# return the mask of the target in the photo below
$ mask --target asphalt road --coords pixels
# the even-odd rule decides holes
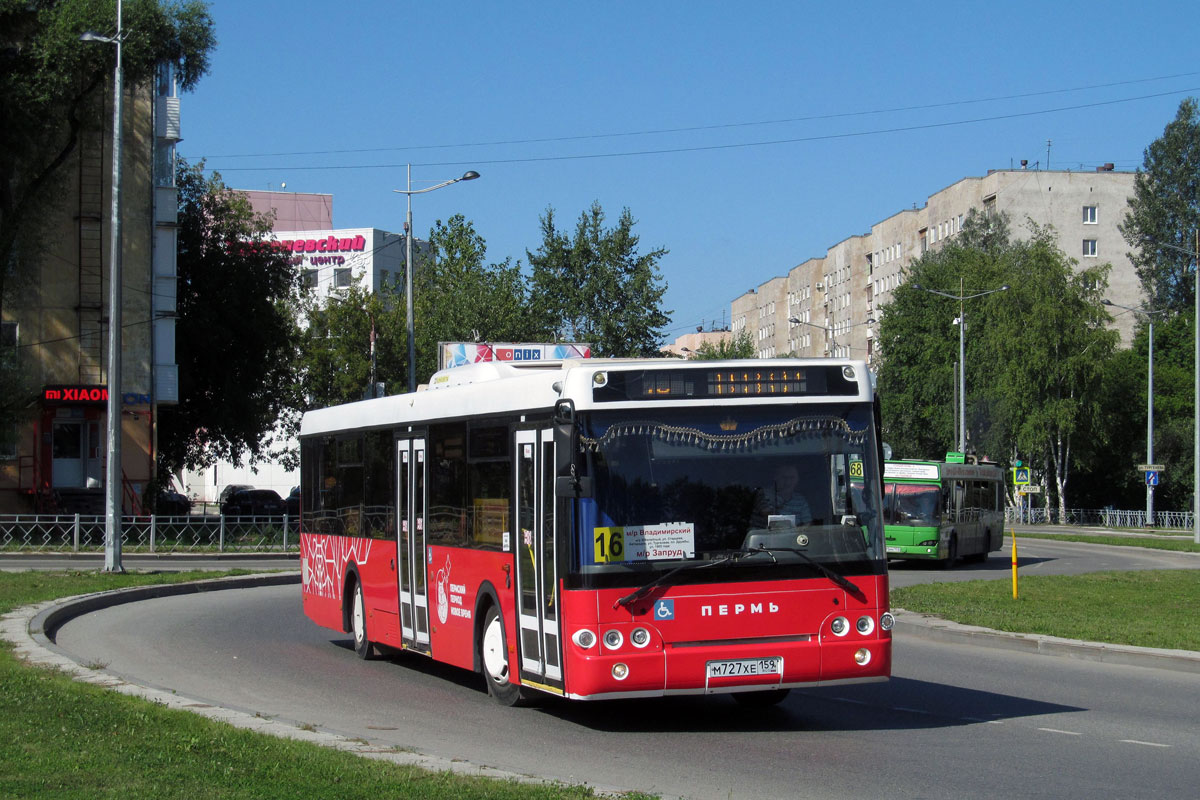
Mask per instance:
[[[502,709],[486,696],[480,677],[403,652],[373,663],[357,660],[346,636],[314,626],[301,613],[298,585],[186,595],[118,606],[78,618],[58,631],[57,645],[81,663],[98,665],[127,679],[212,703],[365,739],[382,748],[395,747],[563,781],[707,800],[774,797],[1085,797],[1192,796],[1200,782],[1200,729],[1195,718],[1200,676],[897,637],[892,680],[886,684],[795,691],[781,707],[749,712],[724,696],[594,704],[550,701],[537,708]],[[1106,569],[1200,565],[1200,557],[1030,540],[1021,544],[1022,574],[1059,574]],[[1008,578],[1010,564],[1006,556],[948,573],[921,565],[893,565],[893,585],[949,578]]]

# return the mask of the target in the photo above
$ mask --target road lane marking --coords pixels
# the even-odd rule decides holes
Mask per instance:
[[[1172,745],[1138,740],[1124,739],[1119,742],[1126,743],[1151,747],[1166,748],[1172,747]]]
[[[1038,730],[1046,732],[1062,734],[1067,735],[1079,736],[1083,735],[1079,732],[1076,732],[1050,728],[1040,727]]]

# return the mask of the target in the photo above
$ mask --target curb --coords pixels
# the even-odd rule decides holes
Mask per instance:
[[[17,659],[32,665],[55,669],[78,681],[101,686],[173,709],[194,713],[235,727],[273,736],[307,742],[398,765],[415,766],[432,771],[550,786],[562,786],[566,784],[532,775],[515,773],[459,759],[452,760],[412,751],[398,751],[389,744],[344,735],[336,731],[317,728],[295,721],[268,717],[211,704],[207,701],[131,682],[101,670],[84,666],[57,648],[52,636],[66,622],[90,612],[140,600],[220,590],[299,584],[302,575],[297,571],[212,579],[183,583],[133,587],[53,600],[16,609],[0,617],[0,638],[10,642]],[[622,797],[629,790],[587,785],[599,797]]]
[[[896,618],[896,632],[933,641],[982,646],[1043,655],[1200,674],[1200,652],[1142,647],[1085,641],[1038,634],[1011,633],[953,622],[937,617],[894,608],[892,612]]]

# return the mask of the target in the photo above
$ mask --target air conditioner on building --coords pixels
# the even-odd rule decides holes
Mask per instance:
[[[824,288],[824,283],[820,282],[816,282],[816,289],[819,291],[823,291],[825,287]]]

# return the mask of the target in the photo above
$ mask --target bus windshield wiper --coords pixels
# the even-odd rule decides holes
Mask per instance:
[[[691,569],[698,569],[715,566],[735,560],[756,551],[740,550],[711,561],[695,562],[687,562],[665,572],[652,581],[615,601],[613,605],[614,610],[622,605],[627,607],[673,576],[683,571]]]
[[[768,547],[760,545],[759,547],[744,551],[748,553],[764,552],[769,555],[775,552],[785,552],[795,554],[811,565],[824,576],[860,600],[865,600],[865,596],[860,588],[844,576],[830,569],[822,563],[814,559],[804,551],[797,548]]]

